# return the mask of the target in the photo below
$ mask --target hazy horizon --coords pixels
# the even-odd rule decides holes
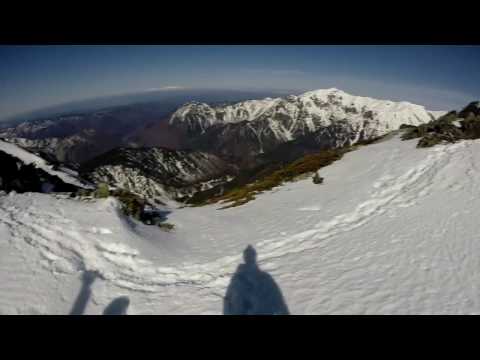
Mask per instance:
[[[480,97],[480,73],[477,68],[480,61],[480,47],[475,46],[267,46],[69,46],[0,46],[0,77],[2,81],[0,88],[0,121],[31,112],[75,102],[132,94],[179,89],[207,89],[241,91],[281,91],[290,90],[294,93],[323,88],[337,88],[352,94],[396,101],[406,101],[425,106],[428,110],[448,110],[460,108]]]

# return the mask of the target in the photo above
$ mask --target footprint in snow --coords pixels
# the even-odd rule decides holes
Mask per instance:
[[[92,233],[97,234],[101,234],[103,235],[108,234],[112,234],[112,231],[110,229],[106,228],[102,228],[92,227],[91,230]]]
[[[310,207],[304,207],[297,209],[300,211],[320,211],[321,209],[322,208],[317,206],[314,206]]]

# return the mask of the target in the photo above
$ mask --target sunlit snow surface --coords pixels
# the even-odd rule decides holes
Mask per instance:
[[[287,184],[272,191],[258,196],[256,200],[239,207],[218,211],[219,205],[191,208],[171,209],[166,221],[175,224],[175,231],[170,233],[125,219],[113,199],[87,202],[45,194],[12,194],[0,197],[0,313],[31,313],[68,314],[81,286],[81,275],[84,270],[97,270],[101,276],[92,284],[92,296],[86,308],[86,314],[100,314],[113,299],[122,296],[130,297],[129,314],[221,314],[223,296],[248,244],[252,244],[257,251],[260,268],[271,275],[281,290],[291,314],[377,314],[480,313],[480,248],[478,219],[480,215],[480,141],[467,141],[425,149],[416,149],[417,140],[403,141],[396,137],[349,153],[340,160],[320,171],[325,183],[317,186],[309,179]]]

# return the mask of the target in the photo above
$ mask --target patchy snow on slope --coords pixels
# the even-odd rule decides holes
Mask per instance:
[[[129,314],[222,314],[223,299],[236,271],[242,268],[242,252],[249,243],[257,250],[259,268],[274,278],[291,314],[480,314],[480,243],[478,239],[478,218],[480,214],[480,140],[466,141],[423,149],[416,149],[416,141],[401,141],[397,136],[346,154],[342,159],[319,171],[325,182],[318,186],[308,179],[286,184],[273,191],[258,195],[256,200],[239,207],[220,210],[218,205],[166,209],[168,222],[175,225],[174,232],[165,232],[154,226],[147,226],[123,217],[118,211],[118,204],[112,198],[88,202],[42,194],[8,194],[0,197],[0,313],[68,313],[80,289],[82,271],[92,270],[101,274],[92,286],[92,295],[85,312],[99,315],[113,299],[124,295],[130,298]],[[237,296],[249,298],[251,290],[239,288]]]
[[[181,196],[193,193],[203,187],[202,184],[211,181],[221,182],[224,173],[230,166],[227,162],[214,155],[208,153],[195,151],[179,151],[153,147],[140,149],[120,148],[103,155],[103,159],[95,161],[95,165],[87,170],[86,176],[95,183],[105,182],[112,186],[126,189],[142,197],[152,200],[157,200],[166,203],[171,203]]]
[[[170,201],[170,197],[162,184],[149,177],[144,176],[140,170],[134,168],[117,165],[114,166],[108,165],[97,168],[91,177],[97,182],[104,182],[116,187],[125,189],[140,196],[147,198],[153,201],[157,200],[165,203],[166,202]]]

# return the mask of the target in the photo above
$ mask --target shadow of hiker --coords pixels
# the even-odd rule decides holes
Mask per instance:
[[[85,271],[82,276],[82,287],[69,315],[83,315],[85,311],[86,307],[91,295],[91,286],[97,277],[97,273],[93,271]]]
[[[130,301],[128,297],[122,296],[124,297],[119,297],[113,300],[105,309],[103,313],[103,315],[126,315],[126,314]]]
[[[227,290],[223,305],[223,311],[224,315],[288,315],[289,311],[280,289],[270,274],[263,271],[258,267],[256,250],[250,245],[244,250],[244,264],[240,264],[232,278]]]

